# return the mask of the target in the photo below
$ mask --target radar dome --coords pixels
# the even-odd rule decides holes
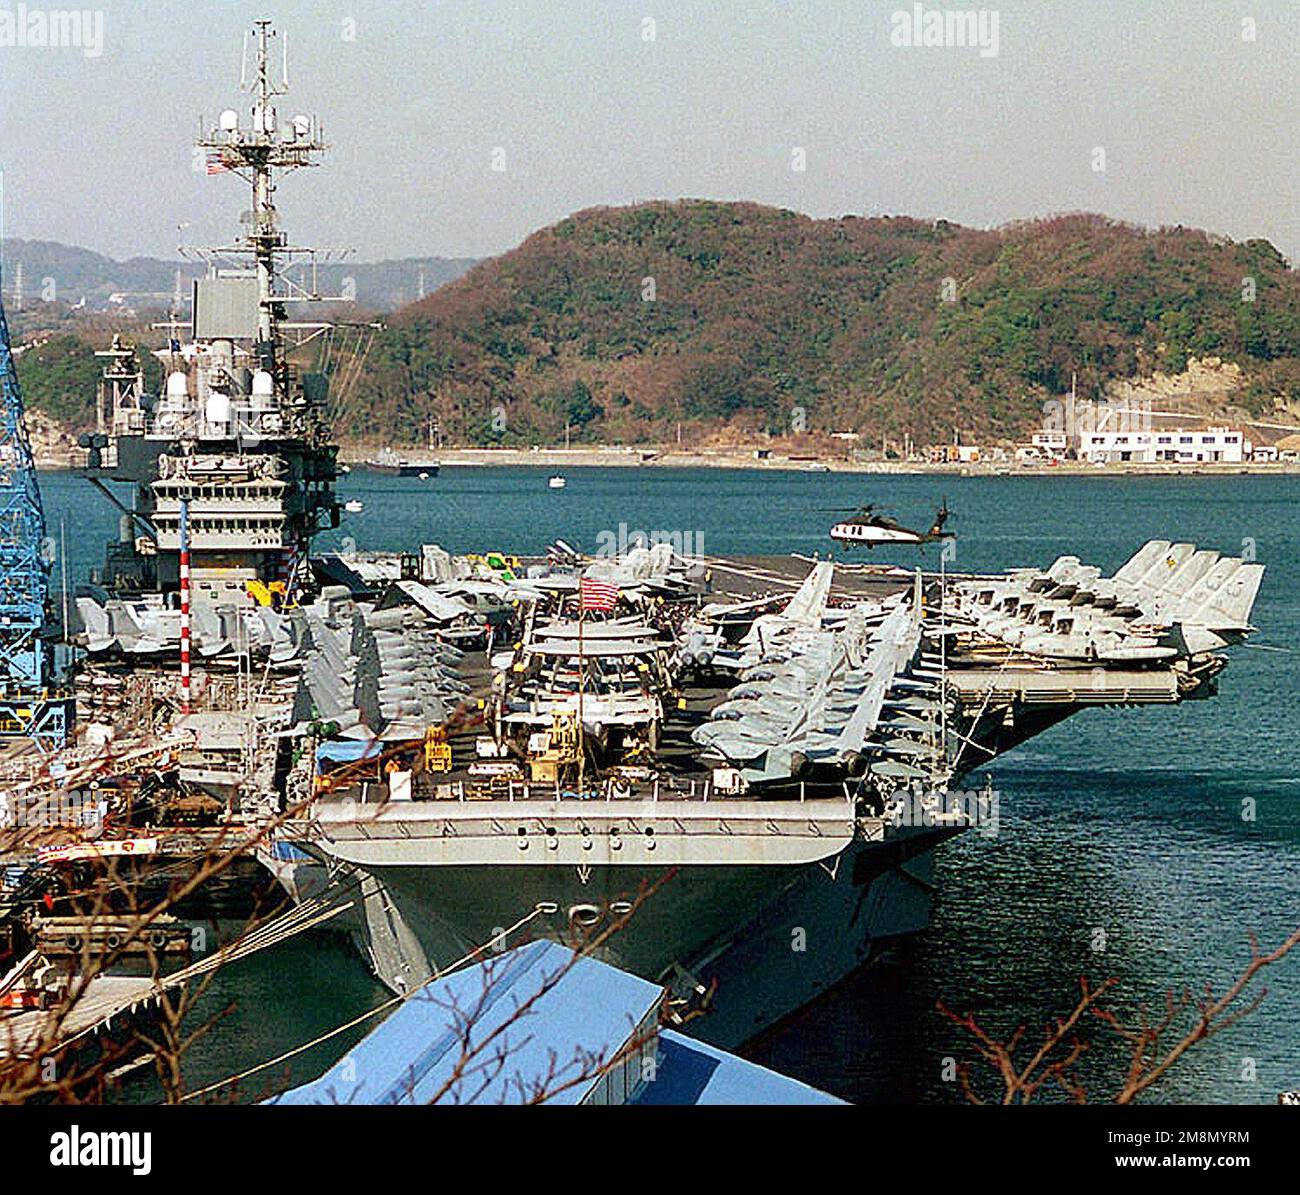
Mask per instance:
[[[219,424],[228,422],[231,416],[231,405],[229,397],[224,393],[213,391],[208,396],[205,408],[205,418],[208,423]]]
[[[274,384],[272,374],[265,370],[258,370],[252,376],[252,396],[257,397],[271,397],[274,393]]]
[[[219,120],[219,127],[221,131],[229,133],[237,131],[238,127],[238,113],[233,109],[227,109],[221,113]]]
[[[166,386],[166,394],[169,399],[184,399],[188,397],[188,381],[186,373],[180,370],[175,370],[168,375]]]

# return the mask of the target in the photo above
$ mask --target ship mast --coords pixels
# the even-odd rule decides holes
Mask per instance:
[[[249,240],[254,250],[258,280],[259,314],[259,341],[263,344],[274,343],[275,317],[272,294],[275,250],[282,237],[277,231],[277,216],[273,201],[274,188],[269,147],[259,144],[256,153],[249,155],[253,172],[252,223],[249,233]],[[271,103],[272,96],[283,93],[288,87],[273,88],[269,80],[268,61],[269,40],[276,35],[266,20],[255,21],[258,39],[253,120],[254,132],[268,137],[274,133],[275,110]]]
[[[245,125],[232,110],[222,114],[218,127],[198,142],[207,155],[208,172],[233,171],[250,181],[252,205],[244,220],[248,227],[237,248],[252,255],[257,282],[257,340],[254,353],[262,367],[281,379],[280,326],[285,301],[320,298],[314,295],[278,292],[277,255],[299,253],[312,254],[312,250],[288,245],[275,204],[275,169],[288,170],[317,165],[317,158],[326,148],[315,116],[294,116],[286,129],[280,130],[275,98],[288,93],[287,40],[279,82],[273,80],[272,41],[279,36],[267,19],[254,21],[255,46],[252,79],[243,86],[252,94],[251,121]]]

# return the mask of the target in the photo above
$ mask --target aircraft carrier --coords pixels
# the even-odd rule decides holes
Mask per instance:
[[[452,554],[430,542],[402,552],[314,552],[312,537],[339,522],[332,417],[338,392],[364,365],[367,329],[301,318],[299,305],[319,301],[281,227],[274,199],[278,175],[312,165],[325,146],[314,117],[279,118],[267,23],[257,23],[249,114],[228,110],[200,144],[210,172],[239,176],[251,187],[251,213],[237,243],[210,251],[187,330],[172,320],[154,394],[136,348],[118,341],[107,351],[98,428],[81,446],[78,468],[112,502],[111,480],[133,487],[95,590],[78,598],[78,735],[58,763],[19,761],[4,775],[15,792],[42,799],[73,775],[101,783],[107,812],[94,833],[143,841],[184,819],[278,828],[256,855],[297,900],[337,904],[370,967],[395,992],[529,936],[600,944],[602,955],[672,991],[680,1022],[719,1045],[739,1044],[771,1026],[929,921],[932,850],[955,833],[996,829],[998,794],[967,781],[1000,754],[1085,707],[1167,705],[1213,696],[1228,650],[1247,637],[1263,566],[1172,539],[1143,544],[1111,577],[1071,556],[992,577],[795,559],[742,560],[682,555],[668,543],[637,545],[618,557],[587,556],[558,539],[545,559]]]
[[[289,779],[316,796],[297,845],[365,894],[354,933],[377,975],[399,992],[480,948],[538,934],[572,942],[637,911],[601,948],[618,965],[666,984],[689,1011],[708,1010],[690,1029],[722,1046],[739,1044],[796,1010],[903,936],[926,928],[931,897],[930,851],[947,837],[973,828],[996,832],[999,794],[963,783],[996,756],[1084,707],[1166,705],[1213,696],[1226,649],[1245,638],[1263,567],[1183,543],[1151,541],[1110,578],[1072,557],[995,577],[943,576],[795,561],[679,560],[665,544],[618,560],[553,559],[497,574],[496,594],[524,611],[508,651],[462,650],[439,640],[486,581],[480,565],[462,560],[422,581],[397,580],[372,604],[338,588],[315,607],[295,730],[326,720],[338,733]],[[579,610],[584,577],[616,586],[618,606],[602,617]],[[460,729],[438,720],[452,707],[477,713]],[[375,559],[357,563],[377,584]]]

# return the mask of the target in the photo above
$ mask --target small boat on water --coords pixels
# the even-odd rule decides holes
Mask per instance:
[[[350,513],[360,513],[364,508],[364,504],[359,500],[353,499],[344,502],[344,509]]]
[[[439,462],[431,458],[411,458],[402,456],[388,446],[379,450],[365,462],[366,466],[373,470],[391,475],[417,477],[424,479],[437,475],[440,467]]]
[[[567,479],[563,476],[559,475],[555,475],[549,478],[548,485],[550,489],[556,490],[565,488],[567,484]]]

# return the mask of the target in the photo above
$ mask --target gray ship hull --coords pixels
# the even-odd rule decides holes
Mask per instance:
[[[377,975],[394,991],[404,991],[454,963],[540,908],[509,940],[512,945],[534,936],[572,942],[601,931],[622,905],[655,888],[599,950],[600,956],[631,972],[665,983],[678,993],[708,991],[708,1014],[690,1022],[690,1033],[732,1049],[796,1011],[876,956],[884,944],[927,927],[931,904],[930,849],[945,833],[934,832],[888,843],[854,841],[832,860],[790,865],[687,865],[674,870],[644,866],[366,866],[363,901],[352,932]]]

